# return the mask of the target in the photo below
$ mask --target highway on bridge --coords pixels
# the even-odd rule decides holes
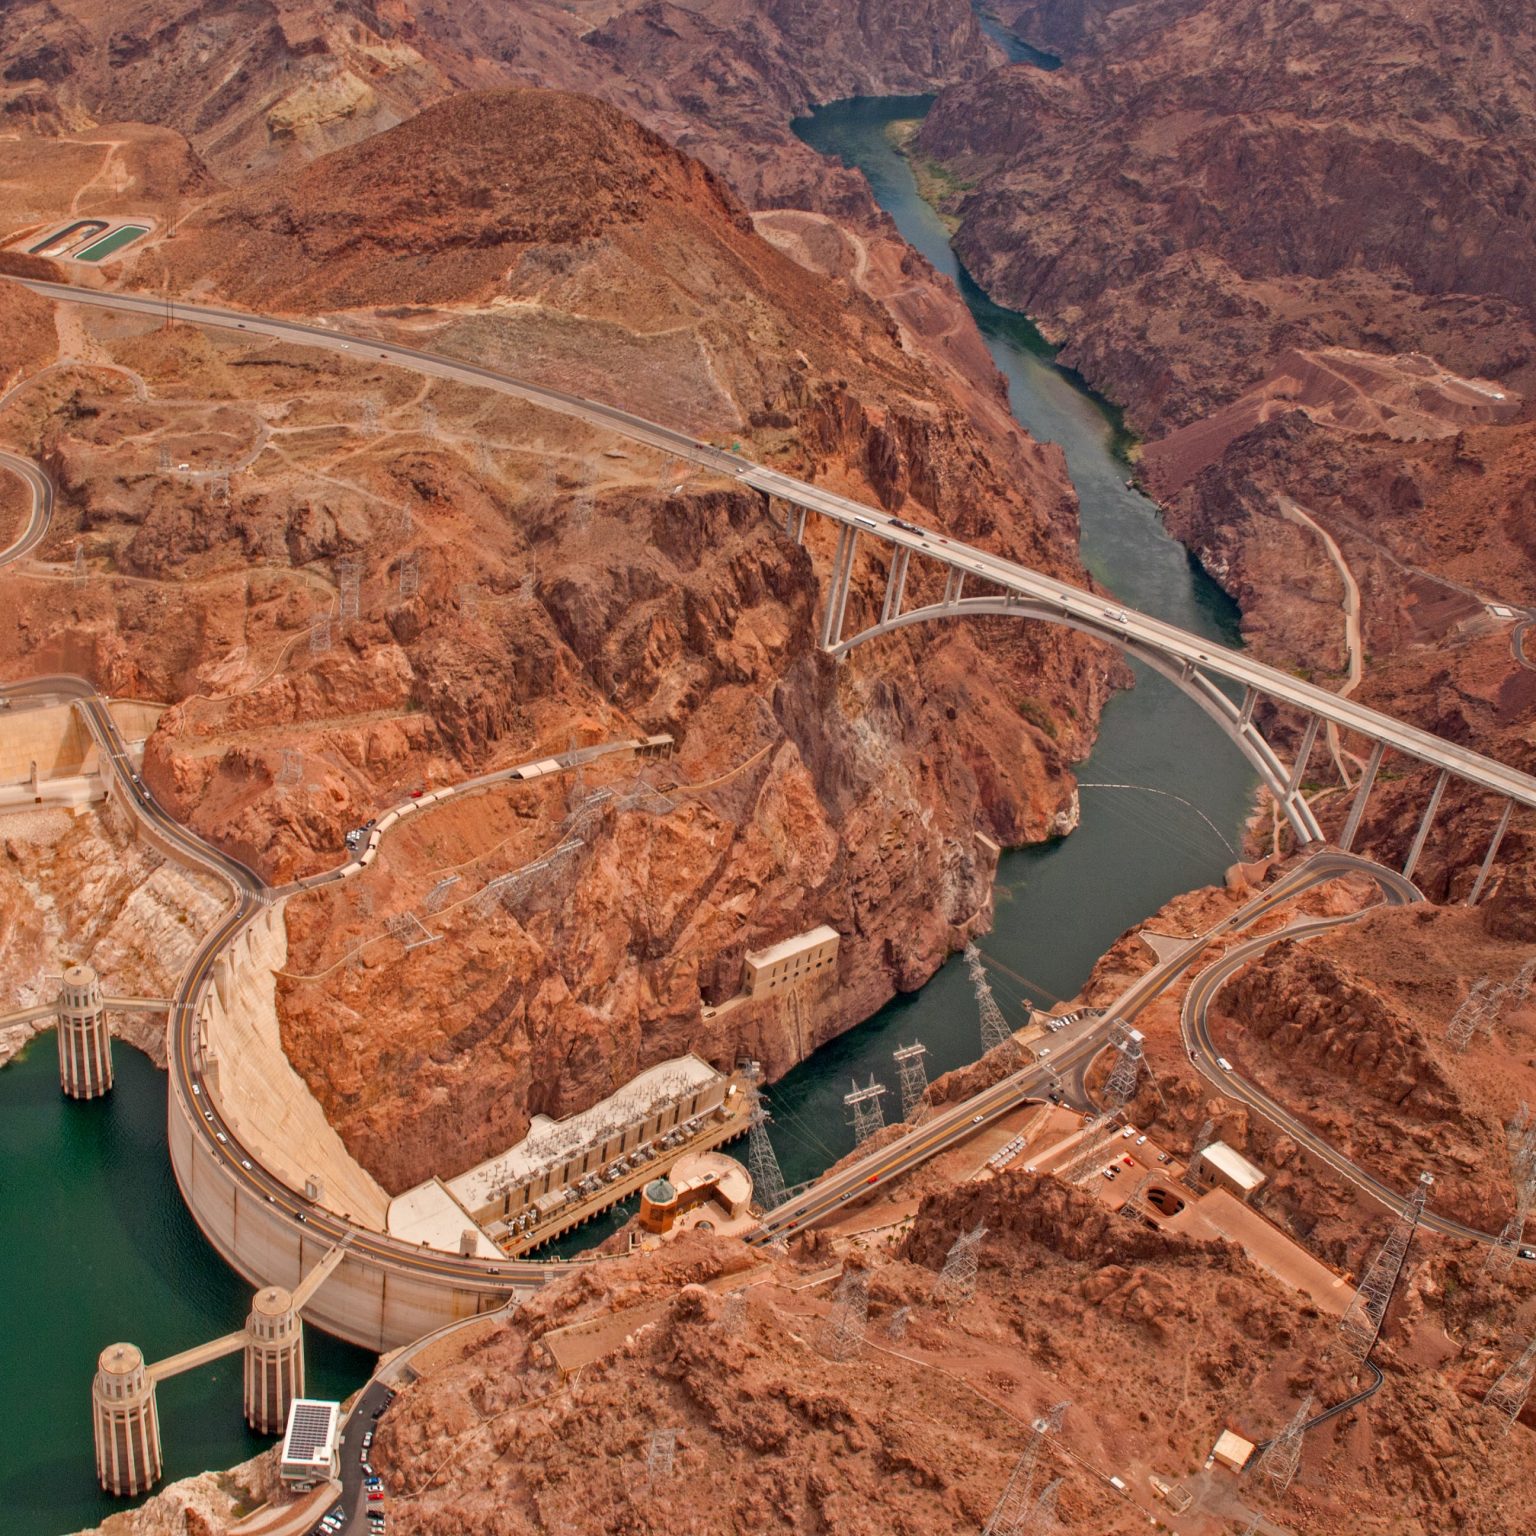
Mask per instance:
[[[9,546],[0,550],[0,566],[15,562],[30,553],[45,537],[50,525],[54,503],[54,489],[51,481],[43,471],[29,459],[8,451],[0,450],[0,468],[15,474],[26,484],[31,494],[32,504],[26,526]]]
[[[360,361],[381,361],[425,375],[496,390],[570,416],[718,472],[760,492],[828,518],[857,533],[873,535],[886,545],[928,558],[1042,609],[1037,615],[1098,636],[1131,655],[1215,674],[1371,739],[1530,808],[1536,808],[1536,778],[1309,683],[1145,614],[1122,608],[1098,595],[912,524],[857,501],[817,487],[618,408],[529,382],[490,368],[388,340],[344,333],[321,325],[176,300],[171,308],[177,319],[350,354]],[[9,278],[45,297],[164,320],[169,312],[165,298],[93,290],[31,279]],[[901,623],[968,611],[964,603],[903,614]]]

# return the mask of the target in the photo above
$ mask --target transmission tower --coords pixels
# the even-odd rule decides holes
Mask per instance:
[[[158,451],[158,469],[163,472],[169,471],[171,467],[171,459],[168,447],[162,443]]]
[[[1444,1039],[1453,1050],[1464,1051],[1480,1027],[1484,1025],[1495,1012],[1496,996],[1487,977],[1482,977],[1473,983],[1466,997],[1453,1014],[1446,1028]]]
[[[861,1353],[868,1314],[868,1276],[864,1270],[845,1268],[831,1311],[823,1322],[818,1342],[821,1353],[831,1361],[846,1361]]]
[[[1069,1403],[1063,1401],[1051,1409],[1049,1414],[1034,1421],[1030,1438],[1014,1467],[997,1505],[983,1528],[982,1536],[1023,1536],[1038,1507],[1038,1501],[1033,1495],[1033,1485],[1038,1464],[1047,1438],[1059,1433]]]
[[[1418,1185],[1405,1203],[1404,1211],[1367,1273],[1340,1324],[1345,1340],[1357,1359],[1364,1359],[1375,1344],[1403,1266],[1412,1236],[1421,1218],[1432,1177],[1427,1171],[1421,1173]]]
[[[311,655],[324,654],[331,649],[331,618],[329,614],[319,614],[312,618],[309,634],[308,647]]]
[[[907,1328],[911,1313],[911,1306],[902,1306],[891,1315],[887,1327],[888,1337],[893,1341],[899,1342],[903,1338]]]
[[[420,558],[419,551],[412,550],[402,555],[399,565],[399,593],[401,597],[410,597],[416,595],[420,587]]]
[[[83,582],[88,575],[83,545],[77,542],[74,549],[73,570],[73,577],[76,582]]]
[[[301,755],[297,750],[283,748],[280,767],[275,782],[281,786],[291,786],[301,783],[303,776],[303,769]]]
[[[1081,1183],[1098,1171],[1102,1165],[1111,1143],[1117,1138],[1119,1130],[1118,1113],[1106,1109],[1101,1111],[1086,1132],[1076,1159],[1069,1167],[1062,1170],[1064,1176],[1069,1174],[1075,1183]]]
[[[758,1208],[766,1213],[777,1207],[786,1198],[784,1181],[778,1159],[767,1130],[769,1116],[763,1096],[754,1084],[751,1090],[753,1100],[748,1147],[748,1167]]]
[[[423,434],[429,437],[433,437],[437,435],[439,425],[437,411],[434,403],[429,399],[423,401],[421,408],[421,425]]]
[[[423,907],[429,913],[436,913],[445,904],[450,889],[461,880],[460,874],[452,874],[437,881],[424,898]]]
[[[1485,1396],[1485,1405],[1503,1418],[1501,1433],[1507,1434],[1524,1408],[1532,1386],[1533,1372],[1536,1372],[1536,1336],[1533,1336],[1515,1362],[1509,1366]]]
[[[968,942],[964,951],[965,960],[976,994],[980,1017],[980,1030],[983,1053],[1012,1042],[1013,1035],[994,997],[986,975],[983,961],[979,950],[973,942]]]
[[[925,1117],[929,1108],[926,1098],[928,1084],[925,1063],[926,1045],[918,1042],[898,1049],[893,1052],[898,1069],[903,1118],[917,1122]]]
[[[1138,1030],[1117,1025],[1110,1042],[1117,1053],[1103,1090],[1105,1112],[1113,1114],[1122,1111],[1135,1095],[1139,1071],[1143,1061],[1143,1034]]]
[[[1314,1400],[1314,1395],[1310,1390],[1301,1402],[1287,1427],[1265,1447],[1256,1468],[1258,1474],[1268,1479],[1276,1493],[1283,1494],[1288,1488],[1299,1466],[1303,1438]]]
[[[729,1293],[725,1300],[721,1314],[721,1331],[729,1336],[739,1335],[742,1331],[746,1320],[746,1293],[744,1289],[738,1289]]]
[[[1536,1123],[1532,1122],[1529,1104],[1523,1101],[1506,1130],[1514,1196],[1514,1210],[1495,1244],[1490,1247],[1484,1261],[1484,1270],[1497,1274],[1506,1273],[1523,1241],[1525,1229],[1532,1207],[1536,1202]]]
[[[374,396],[366,396],[363,401],[362,410],[362,430],[364,434],[371,437],[378,434],[380,421],[378,401]]]
[[[463,617],[472,621],[479,617],[479,587],[472,583],[461,583],[458,588],[458,602],[459,610]]]
[[[1057,1477],[1047,1484],[1034,1503],[1021,1529],[1021,1536],[1044,1536],[1054,1525],[1057,1498],[1063,1478]]]
[[[360,590],[361,572],[357,562],[350,560],[338,561],[335,570],[339,593],[339,618],[343,624],[358,619],[360,612]]]
[[[880,1100],[888,1090],[871,1076],[869,1085],[861,1090],[853,1080],[852,1092],[844,1096],[844,1104],[851,1111],[855,1142],[860,1144],[884,1127],[883,1112]]]
[[[678,1432],[675,1428],[654,1430],[650,1441],[647,1459],[647,1480],[652,1483],[671,1476]]]
[[[957,1310],[971,1301],[974,1295],[978,1268],[978,1249],[987,1229],[979,1225],[957,1238],[949,1250],[942,1270],[933,1291],[933,1302],[944,1304],[951,1318]]]

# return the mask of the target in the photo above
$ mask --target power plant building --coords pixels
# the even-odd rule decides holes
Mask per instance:
[[[835,929],[823,924],[809,931],[781,941],[762,950],[747,953],[744,960],[743,987],[750,998],[764,997],[795,983],[819,975],[825,976],[836,962],[841,937]]]

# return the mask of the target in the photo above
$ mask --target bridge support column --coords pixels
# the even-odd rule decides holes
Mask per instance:
[[[1426,841],[1449,777],[1448,770],[1442,770],[1436,781],[1423,817],[1419,826],[1403,869],[1404,878],[1411,878]]]
[[[303,1322],[293,1307],[293,1295],[283,1287],[271,1286],[256,1292],[247,1321],[244,1349],[244,1414],[249,1427],[261,1434],[282,1434],[293,1399],[304,1394]]]
[[[1321,722],[1321,717],[1314,715],[1308,720],[1287,787],[1287,798],[1295,795],[1299,790],[1304,778],[1306,768],[1313,750]]]
[[[889,571],[887,586],[880,623],[887,623],[900,615],[911,552],[903,545],[897,549],[893,555]]]
[[[90,965],[69,965],[63,973],[61,990],[57,1000],[57,1042],[61,1088],[68,1098],[87,1100],[107,1094],[113,1086],[112,1045],[97,973]]]
[[[1240,729],[1250,724],[1259,693],[1253,686],[1247,686],[1245,690],[1239,714],[1239,723]]]
[[[1505,800],[1502,813],[1491,840],[1473,887],[1467,899],[1467,905],[1471,906],[1477,903],[1485,885],[1500,846],[1509,824],[1514,806],[1513,801]]]
[[[945,607],[959,602],[962,593],[965,575],[963,571],[950,566],[947,571],[946,582],[942,601]]]
[[[832,579],[828,586],[821,638],[821,649],[829,649],[840,641],[858,535],[850,524],[842,524],[833,563]]]
[[[92,1387],[94,1438],[99,1485],[114,1496],[127,1497],[144,1493],[161,1477],[162,1459],[155,1383],[146,1370],[142,1352],[133,1344],[113,1344],[101,1353]]]
[[[1378,741],[1373,744],[1372,751],[1365,770],[1358,784],[1341,841],[1341,849],[1346,852],[1351,851],[1366,805],[1371,790],[1385,752],[1385,743]]]

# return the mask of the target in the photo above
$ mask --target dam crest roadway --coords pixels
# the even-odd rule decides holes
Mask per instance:
[[[1336,852],[1319,853],[1262,899],[1264,906],[1344,873],[1370,871],[1389,899],[1418,899],[1410,880],[1447,782],[1463,779],[1502,803],[1502,815],[1468,900],[1478,900],[1515,807],[1536,808],[1535,778],[1106,599],[616,409],[419,349],[297,322],[177,302],[177,319],[368,357],[424,374],[516,396],[713,470],[755,491],[789,538],[803,541],[809,516],[827,518],[839,532],[818,633],[822,648],[835,658],[908,624],[980,614],[1034,619],[1078,629],[1149,665],[1197,701],[1259,772],[1305,847],[1324,839],[1301,788],[1317,731],[1327,722],[1364,737],[1372,746]],[[545,1283],[580,1261],[504,1261],[419,1248],[353,1222],[304,1198],[242,1144],[208,1075],[202,1028],[218,976],[289,895],[361,872],[393,824],[430,806],[410,801],[385,814],[358,856],[340,868],[285,887],[269,888],[252,869],[198,839],[160,808],[138,780],[104,700],[84,679],[61,676],[20,682],[6,690],[15,698],[53,696],[72,700],[99,749],[104,777],[146,835],[180,860],[214,872],[230,886],[234,903],[203,943],[177,987],[171,1011],[168,1135],[177,1181],[198,1224],[225,1259],[252,1284],[297,1287],[322,1256],[346,1244],[335,1272],[309,1301],[308,1315],[327,1331],[373,1349],[391,1349],[451,1320],[504,1305],[510,1294]],[[1192,949],[1157,967],[1102,1018],[1084,1019],[1049,1067],[1037,1059],[964,1103],[929,1118],[917,1132],[826,1177],[767,1215],[756,1240],[767,1241],[826,1217],[855,1192],[876,1188],[1042,1091],[1062,1068],[1087,1064],[1120,1025],[1194,962]],[[1428,764],[1438,774],[1401,875],[1349,854],[1386,752]],[[886,589],[876,618],[848,634],[852,576],[861,546],[886,560]],[[1288,766],[1264,739],[1252,718],[1260,697],[1297,711],[1306,721],[1301,750]],[[42,296],[163,319],[164,300],[27,281]],[[499,771],[429,797],[435,800],[543,766],[574,767],[578,753]],[[905,597],[921,571],[942,596],[908,610]],[[1224,680],[1243,690],[1236,701],[1220,686]]]

